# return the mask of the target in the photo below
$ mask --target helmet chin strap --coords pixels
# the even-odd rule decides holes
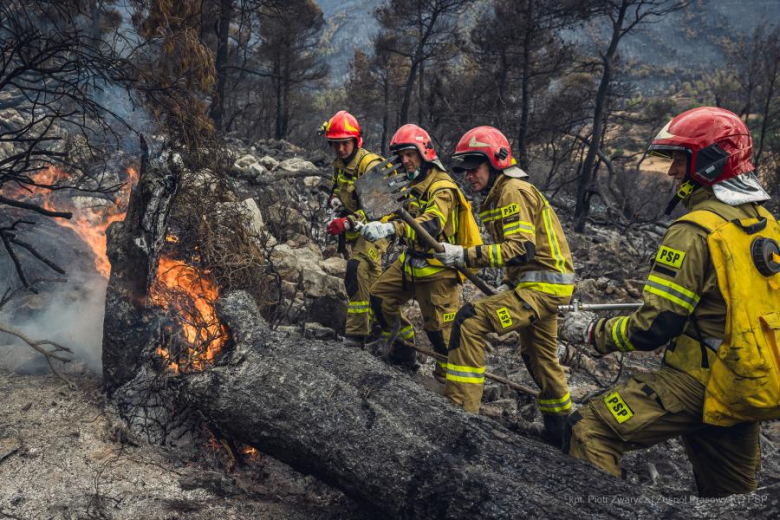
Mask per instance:
[[[488,181],[486,185],[480,192],[481,194],[486,196],[490,191],[494,185],[497,179],[497,172],[490,166]]]
[[[669,216],[679,203],[691,194],[691,193],[702,186],[698,183],[691,179],[690,172],[688,172],[683,179],[682,184],[668,204],[665,211],[665,215]]]

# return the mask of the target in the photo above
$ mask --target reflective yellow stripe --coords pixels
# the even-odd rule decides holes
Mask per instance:
[[[402,339],[406,340],[410,339],[414,337],[415,333],[414,329],[412,325],[408,325],[400,330],[398,334]]]
[[[445,368],[460,372],[465,372],[479,374],[483,374],[486,370],[486,366],[478,367],[474,367],[458,365],[453,364],[449,363],[445,363]]]
[[[347,313],[366,313],[370,311],[369,301],[356,301],[354,302],[349,302],[348,309]]]
[[[554,413],[568,410],[572,408],[571,396],[568,391],[565,395],[559,398],[541,399],[538,400],[539,407],[542,412]]]
[[[693,312],[695,306],[699,303],[700,297],[694,293],[683,287],[653,275],[649,275],[647,284],[644,286],[644,290],[650,293],[664,298],[687,309],[689,312]]]
[[[340,183],[347,184],[354,184],[354,182],[355,182],[353,178],[348,178],[341,175],[337,175],[339,176],[337,178]]]
[[[627,331],[627,327],[630,317],[626,316],[620,318],[615,321],[612,327],[612,337],[618,350],[622,352],[627,352],[634,351],[635,348],[628,338]]]
[[[501,218],[501,208],[497,209],[487,210],[479,213],[479,216],[483,223],[492,221]]]
[[[503,225],[503,233],[505,237],[513,234],[521,232],[533,235],[535,235],[535,227],[532,223],[520,221],[514,222]]]
[[[630,317],[624,317],[621,321],[620,333],[627,351],[633,351],[636,349],[630,341],[627,334],[627,327]]]
[[[559,398],[543,399],[539,399],[539,403],[544,404],[562,404],[571,399],[571,395],[568,391],[563,397]]]
[[[543,211],[543,215],[546,231],[552,254],[556,261],[556,266],[560,272],[565,273],[565,260],[560,251],[560,246],[554,229],[549,206],[546,206]]]
[[[413,241],[416,239],[416,232],[412,227],[407,224],[405,227],[405,235],[408,240]]]
[[[442,228],[446,227],[446,222],[447,220],[445,216],[436,206],[433,206],[428,208],[424,211],[424,215],[430,213],[434,214],[438,217],[441,222]]]
[[[555,284],[539,282],[522,282],[516,285],[517,288],[529,288],[548,294],[559,296],[571,296],[574,291],[574,285]]]
[[[450,381],[473,384],[484,384],[484,373],[487,367],[473,367],[457,365],[449,363],[446,363],[442,366],[447,370],[446,379]]]

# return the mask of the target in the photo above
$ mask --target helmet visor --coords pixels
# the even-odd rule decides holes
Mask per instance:
[[[466,171],[476,169],[483,163],[488,161],[488,158],[483,154],[465,154],[452,157],[453,164],[452,169],[457,173],[463,173]]]

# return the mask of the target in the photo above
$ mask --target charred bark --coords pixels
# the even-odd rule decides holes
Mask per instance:
[[[623,508],[610,503],[611,497],[637,497],[639,489],[540,443],[514,434],[487,418],[465,413],[365,352],[334,343],[289,339],[268,330],[248,294],[234,293],[223,299],[218,307],[236,343],[235,350],[209,371],[188,377],[183,396],[229,436],[256,447],[302,472],[312,474],[348,494],[379,514],[394,518],[483,518],[572,517],[585,514],[612,517],[668,516],[677,510],[656,496]]]
[[[104,385],[109,392],[134,378],[141,368],[142,352],[148,347],[152,334],[157,332],[148,324],[151,318],[147,309],[147,299],[149,286],[156,272],[159,252],[165,239],[168,217],[176,191],[181,167],[179,157],[171,154],[166,160],[143,161],[138,185],[131,194],[125,221],[113,223],[107,230],[107,253],[112,266],[106,294],[102,358]]]

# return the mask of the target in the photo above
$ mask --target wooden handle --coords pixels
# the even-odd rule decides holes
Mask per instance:
[[[530,395],[538,398],[539,392],[531,388],[492,373],[486,371],[483,375],[487,378],[510,387],[511,388],[519,392]],[[424,348],[415,346],[414,349],[423,354],[445,363],[448,359],[444,356]]]
[[[401,208],[398,212],[402,220],[416,232],[417,236],[421,237],[428,246],[438,253],[443,253],[444,247],[423,228],[405,209]],[[489,296],[496,294],[495,290],[486,283],[474,273],[468,269],[461,267],[454,266],[457,270],[467,278],[485,294]]]

